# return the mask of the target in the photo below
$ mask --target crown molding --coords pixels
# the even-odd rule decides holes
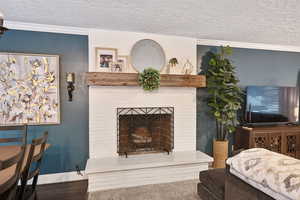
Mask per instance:
[[[258,43],[239,42],[235,41],[230,41],[216,40],[202,39],[198,39],[197,42],[198,45],[213,46],[225,46],[229,45],[230,47],[241,48],[255,49],[266,50],[278,51],[295,52],[300,52],[300,46],[279,45],[272,44]]]
[[[33,23],[28,23],[13,21],[5,21],[5,26],[10,29],[22,30],[31,31],[43,32],[60,33],[67,34],[84,35],[88,35],[89,33],[89,29],[87,28],[83,28],[67,26],[48,25]]]
[[[31,31],[43,32],[60,33],[66,34],[85,35],[89,35],[89,33],[91,29],[87,28],[74,27],[70,26],[47,25],[43,24],[31,23],[27,23],[15,21],[5,21],[4,26],[10,29],[22,30]],[[201,39],[197,39],[197,44],[199,45],[216,46],[224,46],[228,45],[232,47],[239,48],[257,49],[266,50],[280,51],[293,52],[300,52],[300,46],[282,45],[269,44],[261,43],[253,43],[245,42],[231,41],[219,40]],[[100,29],[93,29],[96,30],[102,30]]]

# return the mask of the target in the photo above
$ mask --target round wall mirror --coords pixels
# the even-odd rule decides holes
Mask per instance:
[[[131,50],[131,53],[130,53],[132,65],[138,72],[142,72],[144,69],[149,68],[153,68],[160,71],[164,67],[166,63],[166,59],[164,51],[160,45],[155,41],[150,39],[144,39],[135,43]]]

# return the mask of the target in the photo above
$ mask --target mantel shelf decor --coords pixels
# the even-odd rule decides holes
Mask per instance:
[[[138,74],[136,73],[121,73],[99,72],[88,72],[87,71],[86,76],[87,85],[92,86],[139,86],[138,78]],[[206,87],[206,77],[203,75],[181,75],[161,74],[160,77],[160,87],[193,87],[197,88]]]

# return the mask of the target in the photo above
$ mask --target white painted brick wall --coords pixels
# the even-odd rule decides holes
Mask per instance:
[[[118,87],[114,86],[110,87],[94,86],[89,88],[89,138],[90,158],[100,157],[107,157],[118,156],[117,151],[117,119],[116,108],[121,107],[174,107],[174,151],[191,151],[196,150],[196,88],[186,88],[164,87],[154,92],[145,92],[139,87],[126,87],[122,86]]]

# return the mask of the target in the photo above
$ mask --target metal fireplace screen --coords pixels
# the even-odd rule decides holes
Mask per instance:
[[[142,108],[117,108],[118,146],[118,151],[119,155],[139,154],[143,153],[168,152],[168,153],[172,151],[174,147],[174,107],[144,107]]]

